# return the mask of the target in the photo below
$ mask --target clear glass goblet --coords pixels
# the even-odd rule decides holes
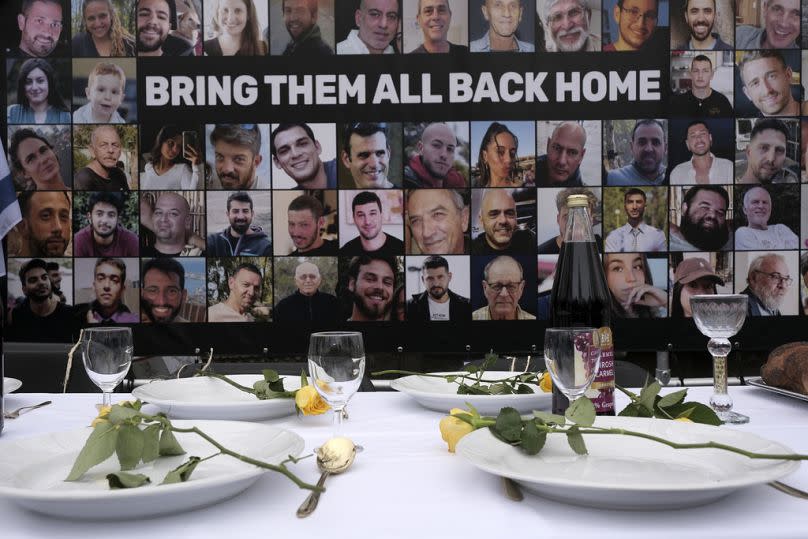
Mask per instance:
[[[310,337],[308,356],[309,373],[315,388],[322,398],[332,407],[334,414],[334,436],[340,435],[343,418],[343,411],[348,401],[359,388],[364,374],[365,364],[365,357],[362,334],[358,332],[341,331],[312,333]]]
[[[586,327],[569,327],[565,328],[549,328],[545,330],[544,349],[545,363],[555,385],[569,399],[570,403],[584,394],[594,380],[599,368],[601,353],[598,329]]]
[[[82,331],[80,342],[84,366],[88,376],[92,382],[102,390],[103,396],[102,406],[111,406],[111,394],[114,389],[125,377],[131,365],[133,349],[131,328],[126,327],[100,327],[96,328],[87,328]]]
[[[732,411],[733,402],[727,391],[727,358],[732,348],[729,338],[737,334],[744,324],[747,312],[748,296],[743,294],[716,294],[714,295],[695,295],[690,298],[692,317],[701,333],[710,338],[707,347],[713,358],[714,392],[710,399],[710,406],[724,423],[739,424],[748,423],[748,416]]]

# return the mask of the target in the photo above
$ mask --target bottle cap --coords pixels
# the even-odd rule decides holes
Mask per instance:
[[[589,197],[584,194],[575,194],[567,197],[567,207],[589,207]]]

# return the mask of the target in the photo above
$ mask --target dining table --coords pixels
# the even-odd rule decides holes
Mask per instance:
[[[458,454],[450,453],[439,432],[439,421],[445,414],[423,408],[406,394],[391,391],[359,392],[348,403],[349,419],[343,423],[342,432],[364,448],[346,473],[329,477],[317,510],[307,518],[297,518],[296,511],[308,494],[280,474],[268,472],[244,492],[208,507],[148,518],[119,518],[109,521],[75,520],[47,516],[24,509],[9,499],[0,499],[0,538],[26,537],[139,538],[178,537],[391,538],[483,538],[513,536],[535,537],[698,538],[808,538],[808,500],[790,496],[764,483],[744,488],[714,502],[684,509],[648,510],[612,510],[561,503],[525,491],[522,502],[506,498],[501,478],[476,468]],[[752,386],[731,387],[735,408],[751,417],[749,424],[718,427],[746,431],[777,442],[799,453],[808,454],[808,402],[779,395]],[[0,447],[7,441],[88,426],[97,413],[100,394],[45,394],[18,392],[5,396],[5,411],[51,399],[52,404],[5,421]],[[328,413],[316,416],[290,415],[264,422],[299,434],[305,442],[304,454],[310,453],[333,434],[332,415]],[[313,484],[319,476],[313,457],[289,465],[293,473]],[[808,466],[802,465],[781,481],[802,490],[808,490]],[[708,403],[712,387],[690,387],[686,400]],[[621,410],[629,400],[616,391],[616,409]],[[126,400],[130,395],[116,392],[112,402]],[[662,395],[682,388],[663,388]],[[143,410],[155,412],[153,405],[146,405]]]

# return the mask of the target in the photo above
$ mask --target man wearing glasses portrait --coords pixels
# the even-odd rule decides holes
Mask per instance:
[[[747,278],[748,285],[741,293],[749,296],[747,316],[781,316],[780,307],[793,281],[783,256],[776,253],[767,253],[754,258],[749,267]]]
[[[658,32],[658,0],[618,0],[613,9],[613,18],[617,24],[619,33],[617,41],[603,45],[603,51],[634,51],[647,48],[654,50],[653,39]]]
[[[534,320],[535,316],[521,308],[519,303],[525,287],[524,274],[521,264],[515,259],[509,256],[499,256],[490,261],[484,268],[482,285],[487,304],[472,313],[472,320]]]
[[[589,31],[592,20],[592,12],[585,0],[544,0],[544,16],[546,27],[549,32],[551,42],[548,46],[548,52],[568,52],[601,51],[600,38]]]

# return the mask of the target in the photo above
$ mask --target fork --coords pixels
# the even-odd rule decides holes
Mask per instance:
[[[6,419],[15,419],[19,417],[24,411],[28,410],[32,410],[48,405],[53,402],[49,400],[44,402],[34,405],[20,407],[8,413],[5,413],[3,417]]]
[[[779,481],[773,481],[768,483],[768,485],[775,489],[792,496],[803,499],[808,499],[808,492],[803,491],[791,486],[785,484]]]

